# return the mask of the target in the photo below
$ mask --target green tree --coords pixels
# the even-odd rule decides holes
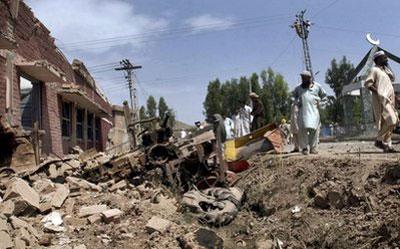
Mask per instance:
[[[143,106],[141,106],[139,110],[139,114],[140,120],[143,120],[147,118],[146,108]]]
[[[267,71],[263,70],[261,73],[261,78],[263,86],[262,88],[261,99],[265,109],[265,118],[267,122],[279,122],[283,118],[288,118],[290,114],[290,95],[288,85],[284,78],[282,74],[276,73],[269,67]]]
[[[327,71],[325,77],[326,82],[334,92],[335,96],[331,96],[329,101],[324,110],[325,114],[324,119],[320,118],[322,123],[341,123],[344,121],[343,98],[342,94],[343,86],[349,83],[348,81],[354,71],[354,67],[352,63],[344,56],[343,56],[339,63],[334,59],[332,59],[330,69],[329,67]],[[361,108],[354,108],[348,111],[354,111],[352,116],[354,117],[353,122],[355,123],[359,122],[358,117],[361,117]],[[354,104],[359,104],[359,102],[354,102]]]
[[[149,118],[156,117],[157,113],[157,103],[154,97],[153,96],[149,96],[147,100],[147,115]]]
[[[164,98],[162,97],[160,97],[158,104],[158,113],[161,120],[163,120],[166,112],[170,109],[169,108]]]
[[[222,113],[222,103],[221,84],[219,80],[220,79],[217,79],[213,81],[210,81],[207,90],[207,94],[205,100],[203,104],[205,111],[205,115],[208,116],[219,113]]]
[[[328,69],[326,73],[325,80],[326,82],[331,88],[334,92],[336,98],[340,98],[342,90],[344,85],[350,82],[348,82],[348,81],[351,75],[354,70],[354,65],[349,62],[345,56],[343,56],[343,58],[337,63],[336,59],[331,60],[331,65]]]

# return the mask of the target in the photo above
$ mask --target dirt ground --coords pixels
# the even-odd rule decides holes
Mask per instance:
[[[240,173],[236,186],[244,190],[246,196],[239,214],[229,225],[217,228],[204,226],[198,222],[196,216],[184,211],[180,206],[179,197],[175,196],[165,187],[150,182],[137,186],[130,185],[126,188],[112,192],[108,191],[97,192],[81,190],[78,194],[71,193],[62,208],[58,210],[63,217],[65,232],[45,233],[29,248],[183,248],[361,248],[400,248],[400,168],[399,159],[400,153],[384,154],[374,147],[372,142],[341,142],[339,143],[322,143],[319,148],[320,154],[305,156],[299,153],[278,155],[262,154],[254,155],[250,161],[252,167],[248,170]],[[124,212],[120,219],[109,222],[88,222],[87,218],[79,218],[77,214],[82,206],[94,205],[105,204],[109,208],[117,208]],[[171,225],[165,233],[149,232],[146,228],[147,221],[154,216],[168,220]],[[41,232],[43,215],[22,218]],[[77,247],[83,244],[87,247]],[[275,246],[269,245],[273,241]]]
[[[223,248],[261,248],[265,240],[281,240],[283,248],[397,248],[400,244],[400,166],[398,162],[399,154],[384,154],[373,147],[372,142],[343,142],[339,143],[321,143],[318,155],[284,154],[280,156],[260,154],[253,157],[251,161],[253,168],[240,174],[243,178],[236,185],[244,189],[247,197],[237,218],[230,225],[220,228],[204,227],[215,232],[223,241]],[[106,226],[95,226],[86,231],[77,231],[69,236],[73,238],[81,238],[89,243],[89,248],[104,246],[108,248],[180,248],[177,238],[184,237],[192,248],[200,247],[194,236],[195,231],[202,227],[191,214],[182,214],[179,209],[179,203],[172,199],[163,199],[162,203],[154,204],[149,201],[137,202],[137,206],[126,208],[127,215],[121,224],[111,229]],[[174,222],[171,231],[165,234],[148,234],[143,228],[151,215],[156,215]],[[126,200],[121,200],[109,203],[131,203],[133,194],[129,193]],[[109,233],[110,243],[106,245],[100,238]],[[121,235],[118,227],[127,231]]]

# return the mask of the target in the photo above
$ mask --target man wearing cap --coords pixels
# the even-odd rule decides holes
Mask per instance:
[[[253,117],[253,119],[251,125],[251,132],[260,128],[264,125],[264,107],[262,103],[259,98],[259,97],[256,93],[252,92],[249,96],[252,102],[253,108],[251,114]]]
[[[394,129],[399,120],[395,106],[395,94],[392,82],[394,81],[395,77],[388,64],[388,59],[384,51],[379,51],[374,54],[373,58],[376,65],[371,70],[365,82],[365,87],[369,89],[372,93],[372,104],[376,125],[379,130],[376,139],[375,146],[384,150],[384,152],[395,152],[392,146],[391,137]]]
[[[320,117],[318,108],[320,104],[326,97],[326,93],[322,87],[318,83],[313,81],[312,74],[308,71],[304,71],[300,74],[302,81],[301,85],[297,86],[293,92],[295,105],[297,105],[298,111],[298,123],[299,129],[298,133],[299,145],[302,150],[303,154],[307,155],[309,153],[316,154],[318,153],[317,149],[319,133],[320,123]]]

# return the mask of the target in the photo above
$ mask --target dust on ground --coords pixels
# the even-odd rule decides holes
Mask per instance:
[[[97,187],[100,191],[81,187],[76,193],[72,190],[62,207],[56,210],[62,215],[64,231],[59,232],[44,229],[42,219],[48,214],[42,213],[19,218],[32,226],[34,230],[25,228],[19,228],[12,224],[8,224],[8,232],[14,241],[23,241],[24,248],[398,248],[400,244],[400,173],[399,154],[384,154],[374,147],[372,142],[342,142],[340,143],[322,143],[319,148],[320,154],[305,156],[299,153],[278,155],[264,154],[254,155],[250,161],[252,166],[249,170],[239,173],[239,179],[236,185],[244,190],[246,196],[238,216],[229,224],[222,227],[211,227],[200,224],[196,216],[184,210],[180,204],[180,197],[175,195],[164,186],[151,182],[146,182],[137,186],[127,183],[110,191],[111,187],[119,182],[99,183]],[[87,217],[79,217],[82,206],[101,205],[122,211],[123,215],[106,222],[93,215],[90,222]],[[149,221],[153,217],[167,221],[168,226],[155,230],[149,230],[147,226]]]

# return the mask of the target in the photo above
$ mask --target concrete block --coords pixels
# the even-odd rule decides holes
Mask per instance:
[[[154,216],[148,221],[147,225],[146,223],[146,228],[149,233],[152,233],[156,231],[162,234],[163,233],[167,231],[170,227],[172,223],[170,221]]]
[[[127,187],[127,184],[125,180],[122,180],[117,183],[111,186],[109,189],[110,192],[113,192],[119,189],[122,189]]]
[[[0,213],[1,213],[7,217],[8,217],[12,216],[14,212],[15,206],[14,201],[13,203],[10,199],[9,201],[4,201],[4,202],[0,204]]]
[[[90,216],[95,214],[99,214],[108,209],[106,205],[93,205],[91,206],[85,206],[80,208],[78,215],[80,217],[85,217]]]
[[[88,220],[90,224],[99,223],[102,219],[102,215],[100,214],[95,214],[90,216],[89,215]]]
[[[14,245],[10,236],[7,232],[3,231],[0,231],[0,249],[4,249],[13,248]]]
[[[56,184],[56,190],[53,196],[53,198],[51,202],[52,206],[59,208],[61,207],[68,196],[70,192],[69,188],[62,184]]]
[[[21,197],[28,205],[36,208],[39,209],[39,203],[40,199],[39,195],[34,189],[30,187],[28,183],[23,180],[19,178],[16,178],[8,187],[4,195],[4,200],[7,200],[18,197]]]
[[[123,213],[124,212],[118,209],[111,209],[109,210],[104,211],[100,214],[102,214],[103,218],[106,223],[113,221],[114,221],[120,218],[120,217]]]

